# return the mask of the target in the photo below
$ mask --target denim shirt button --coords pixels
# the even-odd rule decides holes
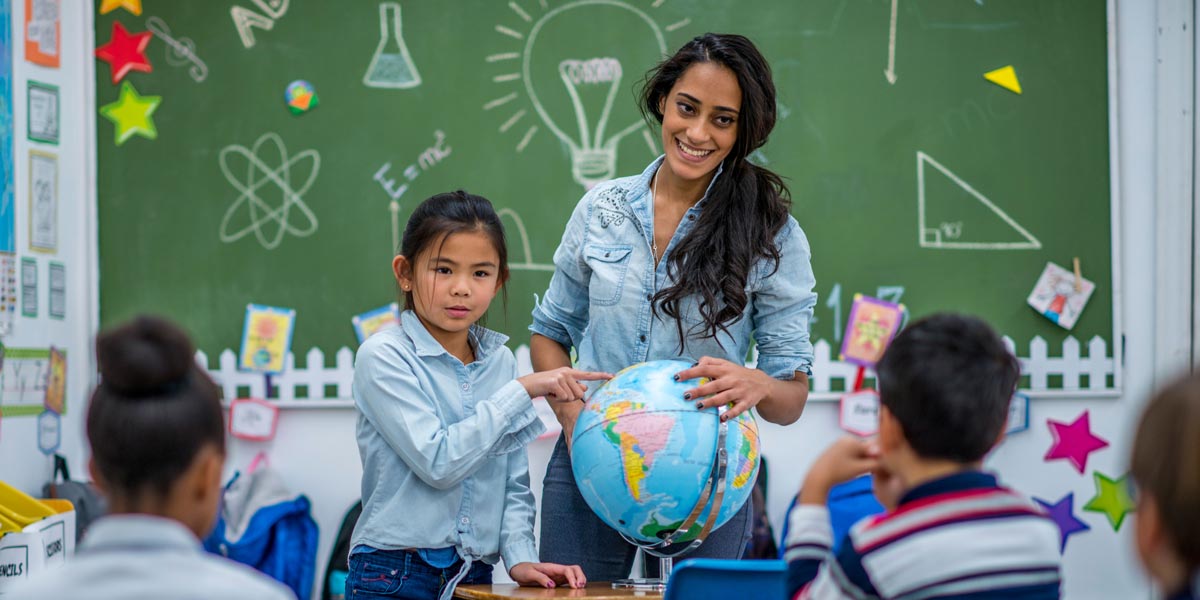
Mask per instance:
[[[653,295],[649,293],[647,294],[646,295],[646,300],[648,301],[652,301],[653,297]]]
[[[464,392],[469,391],[470,387],[470,384],[465,382],[461,384],[461,388]]]
[[[647,339],[645,334],[643,334],[639,336],[639,338],[641,342],[645,342],[646,340]]]

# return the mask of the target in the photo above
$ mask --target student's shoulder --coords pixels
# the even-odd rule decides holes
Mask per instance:
[[[279,582],[245,565],[211,554],[206,562],[207,579],[225,590],[229,594],[223,597],[259,600],[295,600],[295,594],[288,588]]]
[[[393,361],[400,357],[411,354],[414,349],[413,341],[404,330],[403,324],[378,331],[370,336],[360,345],[356,355],[356,365],[364,361],[383,360]]]

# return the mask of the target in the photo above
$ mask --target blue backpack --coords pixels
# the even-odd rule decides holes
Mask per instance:
[[[315,562],[318,539],[318,528],[310,513],[310,502],[306,496],[289,494],[279,478],[270,468],[260,468],[248,474],[237,473],[225,488],[221,510],[214,530],[203,543],[206,550],[252,567],[289,587],[301,599],[310,598],[315,574]]]

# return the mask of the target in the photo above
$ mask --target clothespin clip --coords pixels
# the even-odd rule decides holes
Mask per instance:
[[[1082,279],[1080,261],[1078,257],[1074,257],[1073,261],[1074,273],[1074,289],[1077,294],[1082,292]]]

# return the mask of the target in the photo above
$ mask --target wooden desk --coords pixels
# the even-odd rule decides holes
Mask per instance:
[[[494,584],[460,585],[455,590],[454,597],[466,600],[503,600],[526,599],[577,598],[593,600],[625,600],[631,598],[662,599],[662,594],[658,592],[637,591],[626,589],[613,589],[610,582],[589,582],[583,589],[557,588],[551,589],[532,587],[521,587],[515,584]]]

